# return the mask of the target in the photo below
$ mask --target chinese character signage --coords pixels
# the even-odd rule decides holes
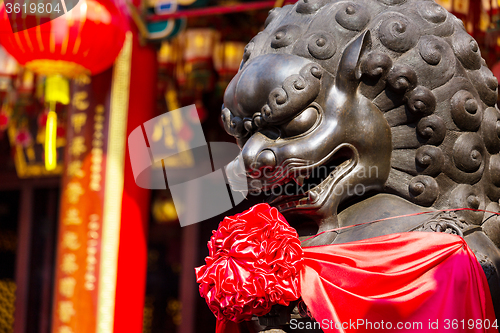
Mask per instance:
[[[69,108],[67,126],[67,145],[65,151],[66,168],[64,169],[57,262],[57,267],[53,316],[53,333],[96,332],[98,311],[99,265],[100,261],[104,199],[104,167],[106,153],[111,84],[111,70],[95,77],[84,77],[74,81],[72,89],[72,102]]]

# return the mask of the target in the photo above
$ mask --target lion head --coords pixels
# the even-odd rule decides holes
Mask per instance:
[[[228,167],[228,179],[236,189],[244,180],[252,191],[274,191],[288,187],[289,191],[282,191],[272,197],[272,203],[285,215],[307,215],[319,223],[321,231],[323,222],[334,220],[339,206],[354,196],[361,197],[367,193],[393,193],[419,206],[440,209],[463,207],[500,212],[500,112],[496,107],[498,82],[487,67],[476,42],[466,31],[462,22],[432,0],[359,0],[355,1],[300,0],[295,4],[272,10],[266,22],[266,27],[247,45],[240,69],[225,91],[222,118],[226,131],[236,137],[242,153]],[[484,223],[485,215],[479,211],[466,211],[458,213],[470,223],[478,225]]]

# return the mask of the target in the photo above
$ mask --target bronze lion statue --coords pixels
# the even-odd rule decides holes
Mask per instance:
[[[348,242],[393,233],[419,230],[452,233],[462,236],[474,251],[486,274],[498,317],[500,313],[500,282],[498,272],[500,261],[500,218],[492,212],[500,212],[500,112],[496,106],[498,82],[483,60],[477,43],[466,31],[462,22],[432,0],[299,0],[296,4],[274,9],[270,13],[264,29],[247,44],[240,70],[225,91],[222,119],[227,132],[235,137],[242,152],[227,168],[229,182],[235,190],[246,184],[251,192],[268,191],[270,204],[278,208],[303,237],[328,230],[391,217],[395,218],[323,234],[306,242],[304,246]],[[260,321],[260,328],[284,325],[268,318]],[[441,211],[455,208],[471,208],[475,210]],[[279,317],[278,309],[269,315]],[[436,210],[435,214],[417,214]]]

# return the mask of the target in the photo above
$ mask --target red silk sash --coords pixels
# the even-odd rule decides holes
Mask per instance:
[[[304,265],[300,277],[302,298],[316,322],[325,333],[388,331],[427,332],[498,332],[493,326],[497,324],[488,285],[483,271],[474,254],[462,238],[444,233],[411,232],[383,236],[355,242],[304,248]],[[217,324],[217,333],[238,333],[237,325],[231,322]],[[295,328],[308,328],[299,326],[295,322]]]

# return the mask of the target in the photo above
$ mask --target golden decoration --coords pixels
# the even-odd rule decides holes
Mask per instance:
[[[105,184],[103,225],[102,234],[102,248],[99,275],[98,310],[97,323],[97,333],[113,333],[116,289],[117,269],[121,213],[124,179],[125,150],[128,109],[133,34],[129,31],[126,35],[124,45],[114,65],[112,86],[108,141],[107,164],[105,172]]]
[[[30,70],[35,71],[40,74],[49,76],[59,74],[69,78],[75,78],[82,75],[89,75],[90,71],[84,67],[76,63],[67,61],[58,60],[40,59],[27,62],[25,66]]]

